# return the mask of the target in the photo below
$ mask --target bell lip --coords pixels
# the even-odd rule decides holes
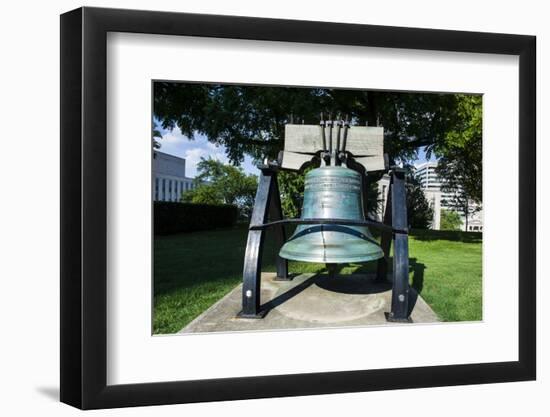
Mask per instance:
[[[375,261],[384,257],[383,252],[375,253],[371,255],[351,256],[331,257],[322,258],[316,257],[315,258],[304,255],[296,254],[285,254],[281,253],[282,251],[278,253],[280,257],[288,260],[305,262],[314,263],[334,263],[338,264],[349,263],[361,263],[366,262]]]
[[[367,253],[358,251],[353,254],[344,254],[336,256],[332,255],[327,257],[321,257],[319,252],[315,253],[315,257],[311,252],[298,251],[286,251],[286,245],[295,238],[301,227],[305,230],[314,228],[321,225],[314,224],[305,226],[298,226],[293,235],[283,246],[279,252],[279,256],[284,259],[295,261],[314,263],[333,263],[337,264],[352,263],[364,263],[378,260],[384,257],[383,251],[376,242],[377,249]],[[361,181],[361,175],[357,172],[347,167],[339,166],[322,166],[309,171],[306,175],[306,187],[309,180],[318,177],[326,177],[328,171],[336,175],[328,175],[335,178],[355,177]],[[372,241],[373,240],[368,228],[364,227],[342,226],[342,228],[350,229],[363,234],[362,239]],[[302,216],[304,216],[304,208],[302,208]]]

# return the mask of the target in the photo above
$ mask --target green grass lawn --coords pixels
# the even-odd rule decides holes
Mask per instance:
[[[173,333],[178,331],[241,282],[244,253],[247,235],[247,225],[239,225],[235,228],[155,237],[154,246],[154,305],[153,330],[155,334]],[[411,284],[430,305],[443,321],[469,321],[482,320],[482,235],[475,233],[415,230],[410,234],[410,274]],[[325,271],[324,265],[298,262],[289,262],[290,273]],[[263,261],[263,271],[275,271],[274,262],[275,252],[268,233],[266,240],[267,249]],[[375,270],[375,261],[364,265],[351,265],[344,268],[341,273],[352,273],[358,270]]]

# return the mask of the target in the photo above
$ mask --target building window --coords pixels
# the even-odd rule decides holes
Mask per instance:
[[[155,178],[155,193],[154,191],[155,198],[154,196],[155,201],[158,201],[159,197],[159,179],[157,178]]]
[[[161,200],[166,201],[166,179],[163,178],[162,181],[162,193]]]

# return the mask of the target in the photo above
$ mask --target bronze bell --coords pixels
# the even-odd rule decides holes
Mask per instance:
[[[336,224],[302,224],[297,227],[293,235],[282,247],[279,254],[282,258],[300,261],[331,264],[352,263],[357,263],[375,260],[383,257],[383,251],[366,226],[352,226]],[[306,173],[302,219],[341,219],[365,221],[362,196],[362,179],[361,174],[344,166],[329,166],[325,165]]]

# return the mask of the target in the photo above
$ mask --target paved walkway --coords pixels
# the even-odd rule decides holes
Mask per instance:
[[[262,319],[244,319],[236,317],[241,308],[241,284],[180,331],[182,333],[243,331],[333,327],[380,325],[407,325],[386,322],[384,313],[390,311],[391,295],[391,283],[375,284],[373,275],[358,274],[342,276],[331,279],[326,275],[303,274],[296,277],[291,281],[276,281],[274,273],[263,273],[261,299],[263,308],[268,309],[267,315]],[[439,321],[435,313],[423,299],[411,290],[412,319],[414,323],[427,323]]]

